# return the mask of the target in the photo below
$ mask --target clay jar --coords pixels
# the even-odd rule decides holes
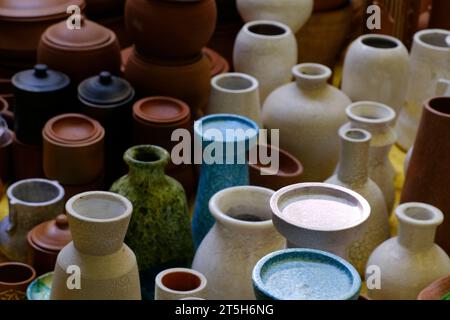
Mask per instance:
[[[48,121],[42,133],[44,141],[43,154],[43,166],[45,174],[48,178],[57,180],[66,185],[80,185],[92,182],[98,178],[103,172],[104,158],[104,138],[105,132],[102,126],[96,121],[86,116],[79,114],[64,114]]]
[[[127,30],[133,42],[142,54],[157,57],[171,59],[169,58],[191,57],[197,55],[206,44],[212,35],[216,24],[216,6],[214,0],[187,1],[164,1],[130,0],[126,2],[125,14]]]
[[[187,61],[167,61],[145,58],[133,50],[131,55],[125,68],[125,78],[135,87],[138,97],[145,97],[155,95],[159,95],[177,98],[187,103],[191,110],[192,115],[195,117],[206,107],[210,91],[210,69],[208,59],[202,54],[198,55],[194,58]]]
[[[57,70],[64,72],[71,78],[73,85],[77,85],[81,81],[91,76],[98,74],[102,71],[106,70],[114,74],[119,74],[121,65],[120,48],[116,35],[110,30],[96,23],[82,18],[80,29],[71,30],[67,28],[66,21],[56,24],[48,28],[42,36],[38,48],[37,58],[39,63],[44,63]]]
[[[22,263],[14,262],[8,262],[4,263],[0,263],[0,300],[26,300],[26,290],[28,286],[36,277],[36,273],[34,269],[30,266]]]
[[[42,223],[33,228],[27,235],[28,249],[28,263],[35,268],[38,276],[54,270],[55,265],[58,253],[72,240],[66,215],[62,214],[56,217],[56,219]]]
[[[12,146],[14,134],[8,128],[5,120],[0,117],[0,181],[4,182],[8,182],[11,177],[12,165]]]

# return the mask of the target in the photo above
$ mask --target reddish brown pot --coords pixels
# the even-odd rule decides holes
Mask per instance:
[[[436,281],[431,284],[420,292],[417,299],[420,300],[440,300],[446,295],[450,293],[450,276],[447,276]]]
[[[233,23],[221,24],[217,26],[213,35],[208,44],[208,48],[210,48],[217,52],[222,56],[223,56],[230,66],[233,66],[233,52],[235,40],[237,36],[243,25],[243,23],[239,21]]]
[[[103,172],[104,158],[104,138],[105,132],[100,123],[86,116],[79,114],[65,114],[60,116],[55,117],[48,121],[43,130],[43,166],[45,174],[47,178],[56,180],[65,185],[80,185],[92,182],[99,177]]]
[[[170,58],[191,57],[197,55],[200,51],[208,42],[213,33],[216,22],[216,5],[214,0],[187,1],[137,0],[127,0],[126,5],[125,14],[127,30],[133,42],[141,53],[147,55],[164,58]]]
[[[303,171],[303,167],[298,159],[287,152],[274,146],[267,146],[259,145],[258,148],[263,150],[257,150],[264,155],[270,155],[277,151],[279,155],[279,169],[275,175],[262,175],[262,172],[267,171],[267,167],[271,167],[269,166],[262,165],[258,160],[258,164],[249,164],[250,181],[251,185],[262,186],[274,190],[278,190],[286,186],[298,183],[300,183]],[[259,161],[259,154],[258,159]]]
[[[14,180],[21,180],[33,178],[44,178],[43,168],[42,161],[42,146],[35,146],[23,144],[22,142],[18,141],[16,137],[14,137],[13,144],[13,164]]]
[[[9,182],[12,177],[12,146],[14,137],[14,133],[7,129],[0,127],[0,180],[3,182]]]
[[[73,85],[77,85],[81,81],[102,71],[108,71],[114,74],[119,74],[121,61],[119,43],[115,34],[110,30],[94,22],[83,18],[81,29],[77,30],[69,30],[66,25],[65,21],[54,25],[47,29],[43,35],[39,43],[37,59],[39,63],[45,63],[51,68],[61,71],[68,75],[71,79]]]
[[[7,262],[3,263],[0,263],[0,300],[26,300],[26,290],[28,286],[36,277],[36,273],[34,269],[29,265],[17,262]]]
[[[314,12],[318,12],[334,10],[345,6],[348,2],[348,0],[314,0]]]
[[[189,61],[180,63],[146,59],[133,50],[125,69],[125,77],[133,85],[136,90],[138,97],[143,97],[155,95],[159,95],[173,97],[182,100],[188,104],[194,117],[206,107],[209,98],[210,90],[210,69],[208,59],[202,54]]]
[[[450,255],[450,198],[446,186],[450,185],[450,149],[448,146],[450,139],[450,97],[438,97],[430,100],[425,104],[422,117],[406,177],[401,199],[401,203],[412,202],[422,202],[433,205],[442,210],[445,216],[443,224],[437,229],[436,242]]]
[[[430,16],[429,27],[432,28],[438,28],[450,30],[450,1],[446,0],[433,0],[432,5],[431,18]]]

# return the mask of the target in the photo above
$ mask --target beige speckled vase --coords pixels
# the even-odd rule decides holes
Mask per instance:
[[[124,197],[113,193],[96,191],[79,194],[69,199],[66,205],[66,209],[73,240],[59,253],[56,264],[51,297],[52,300],[141,300],[140,284],[136,257],[129,247],[123,243],[133,209],[131,202]],[[79,268],[79,273],[72,270]],[[78,280],[79,288],[76,286]]]

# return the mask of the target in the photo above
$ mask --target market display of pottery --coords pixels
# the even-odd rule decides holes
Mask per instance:
[[[67,0],[19,1],[0,0],[0,300],[450,300],[450,56],[450,15],[448,1],[334,0]],[[365,13],[368,5],[380,6],[381,27],[373,31]]]

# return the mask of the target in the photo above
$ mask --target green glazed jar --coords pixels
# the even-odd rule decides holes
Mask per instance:
[[[133,203],[133,213],[125,240],[125,243],[136,253],[141,279],[142,295],[144,299],[153,299],[154,279],[159,272],[170,267],[190,267],[193,256],[193,245],[187,199],[183,188],[179,182],[172,178],[165,175],[164,170],[169,161],[169,153],[162,148],[150,145],[143,145],[130,148],[124,153],[124,159],[129,167],[129,173],[118,180],[111,186],[111,191],[123,195]]]

